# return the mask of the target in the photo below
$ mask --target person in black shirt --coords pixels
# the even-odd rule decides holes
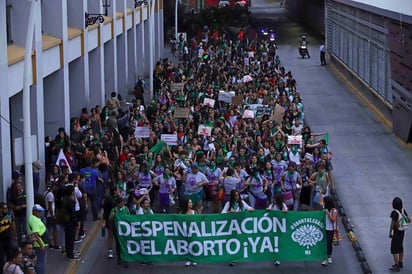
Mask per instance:
[[[64,215],[65,245],[67,254],[67,258],[74,260],[78,260],[81,258],[76,254],[74,252],[74,245],[76,228],[78,224],[75,211],[75,191],[74,186],[68,184],[65,188],[65,195],[62,199],[62,207],[65,213]]]
[[[3,202],[0,202],[0,265],[3,266],[6,261],[6,256],[10,250],[12,246],[16,246],[17,235],[16,234],[14,220],[8,210],[7,204]]]
[[[107,241],[108,249],[108,258],[110,259],[114,258],[113,248],[114,230],[114,221],[110,221],[109,218],[111,210],[116,206],[116,201],[115,203],[116,198],[120,196],[120,189],[116,186],[118,185],[115,185],[110,188],[110,195],[104,198],[103,209],[103,218],[102,229],[107,229],[108,233],[108,243]]]
[[[14,214],[16,230],[18,238],[18,244],[21,245],[22,237],[27,235],[27,230],[26,226],[27,222],[26,209],[26,195],[23,184],[22,177],[18,177],[11,187],[10,196],[8,202],[9,208],[13,210]]]

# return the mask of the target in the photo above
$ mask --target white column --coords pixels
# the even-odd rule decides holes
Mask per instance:
[[[38,156],[33,158],[40,160],[43,166],[41,170],[40,177],[40,191],[43,189],[45,180],[45,149],[44,142],[45,138],[44,121],[44,96],[43,73],[43,60],[42,37],[42,18],[40,1],[36,10],[35,22],[34,45],[36,54],[35,58],[36,62],[36,76],[37,82],[35,88],[36,97],[37,119],[37,146]]]
[[[113,53],[112,51],[113,57],[113,71],[114,87],[114,91],[118,92],[119,85],[118,84],[118,78],[117,67],[118,67],[117,60],[117,37],[115,32],[114,31],[113,44]],[[116,17],[116,12],[117,10],[116,5],[116,1],[112,1],[112,7],[111,11],[109,8],[109,13],[113,19],[113,27],[115,31],[116,29],[117,22]],[[111,92],[110,90],[109,95]]]
[[[25,179],[26,203],[27,206],[26,211],[27,217],[32,214],[31,210],[34,204],[33,176],[32,171],[32,159],[31,136],[30,113],[30,86],[32,74],[32,62],[31,58],[33,39],[35,28],[36,15],[38,15],[36,10],[38,7],[38,0],[31,0],[30,10],[28,20],[28,24],[25,45],[24,71],[23,80],[23,127],[24,135],[23,133],[24,153]]]
[[[82,102],[82,106],[85,106],[90,107],[90,80],[89,65],[90,67],[89,60],[89,51],[88,47],[89,43],[88,36],[88,31],[87,27],[84,26],[84,22],[83,20],[84,38],[83,43],[84,50],[83,63],[84,69],[83,74],[84,72],[84,102]],[[87,0],[83,0],[83,13],[84,15],[85,11],[89,12],[88,7]],[[71,126],[67,128],[70,130]]]
[[[8,79],[7,75],[8,67],[7,44],[6,4],[6,0],[0,0],[0,83],[2,83],[3,88],[3,92],[0,92],[0,147],[1,151],[0,156],[0,180],[3,184],[0,184],[0,197],[4,202],[6,199],[6,192],[11,183],[11,170],[12,166],[11,161],[11,151],[10,128],[10,116],[8,88]]]
[[[68,10],[67,1],[71,0],[62,0],[62,15],[61,13],[63,23],[62,24],[62,32],[63,56],[63,67],[62,71],[63,75],[63,83],[64,111],[65,115],[64,116],[64,127],[69,133],[71,128],[70,121],[71,114],[70,107],[70,88],[69,84],[70,82],[69,77],[68,48]]]
[[[152,0],[150,3],[150,8],[149,29],[149,35],[150,43],[149,50],[150,54],[149,57],[149,83],[150,91],[149,98],[152,99],[153,97],[153,79],[154,59],[154,43],[154,15],[155,1],[157,0]]]

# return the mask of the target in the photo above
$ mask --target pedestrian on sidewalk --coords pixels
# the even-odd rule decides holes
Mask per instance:
[[[326,48],[323,42],[320,47],[320,58],[321,66],[326,65]]]
[[[392,202],[393,209],[390,216],[391,217],[391,221],[389,234],[389,238],[391,238],[391,253],[393,256],[394,264],[389,270],[393,272],[400,272],[400,269],[403,268],[403,245],[404,233],[405,227],[403,227],[402,220],[403,216],[409,224],[411,220],[406,211],[403,207],[403,203],[400,197],[395,197]]]
[[[35,204],[32,209],[32,215],[30,215],[27,222],[27,226],[29,234],[33,235],[34,239],[34,244],[33,242],[35,253],[37,256],[36,273],[41,274],[46,274],[45,266],[47,258],[47,250],[48,244],[44,241],[42,237],[46,232],[46,226],[43,222],[41,218],[45,210],[41,205]]]

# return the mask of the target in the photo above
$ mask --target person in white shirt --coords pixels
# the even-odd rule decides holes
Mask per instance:
[[[239,191],[233,189],[230,193],[230,197],[229,201],[226,202],[224,207],[221,212],[222,213],[232,213],[244,211],[250,211],[248,212],[254,211],[254,208],[248,205],[245,201],[241,199]]]
[[[45,203],[46,207],[46,212],[47,228],[49,232],[52,236],[51,243],[49,244],[49,248],[59,249],[58,234],[56,219],[55,208],[55,196],[54,194],[56,190],[57,192],[57,186],[58,185],[54,184],[48,186],[45,193],[44,194]]]

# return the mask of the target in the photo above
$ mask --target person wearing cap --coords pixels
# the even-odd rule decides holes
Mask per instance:
[[[203,193],[204,195],[203,188],[204,186],[208,185],[209,181],[205,175],[199,171],[198,163],[193,163],[191,166],[191,171],[188,173],[184,173],[185,189],[184,195],[187,199],[191,199],[193,203],[195,211],[199,214],[201,214],[202,203],[203,199]]]
[[[34,239],[34,243],[33,244],[35,252],[37,256],[37,260],[36,271],[37,274],[44,274],[46,273],[45,269],[45,265],[47,256],[47,248],[48,244],[43,241],[42,237],[46,232],[46,226],[42,221],[41,217],[45,210],[41,205],[35,204],[32,209],[32,215],[28,219],[27,223],[28,233],[33,235]]]

